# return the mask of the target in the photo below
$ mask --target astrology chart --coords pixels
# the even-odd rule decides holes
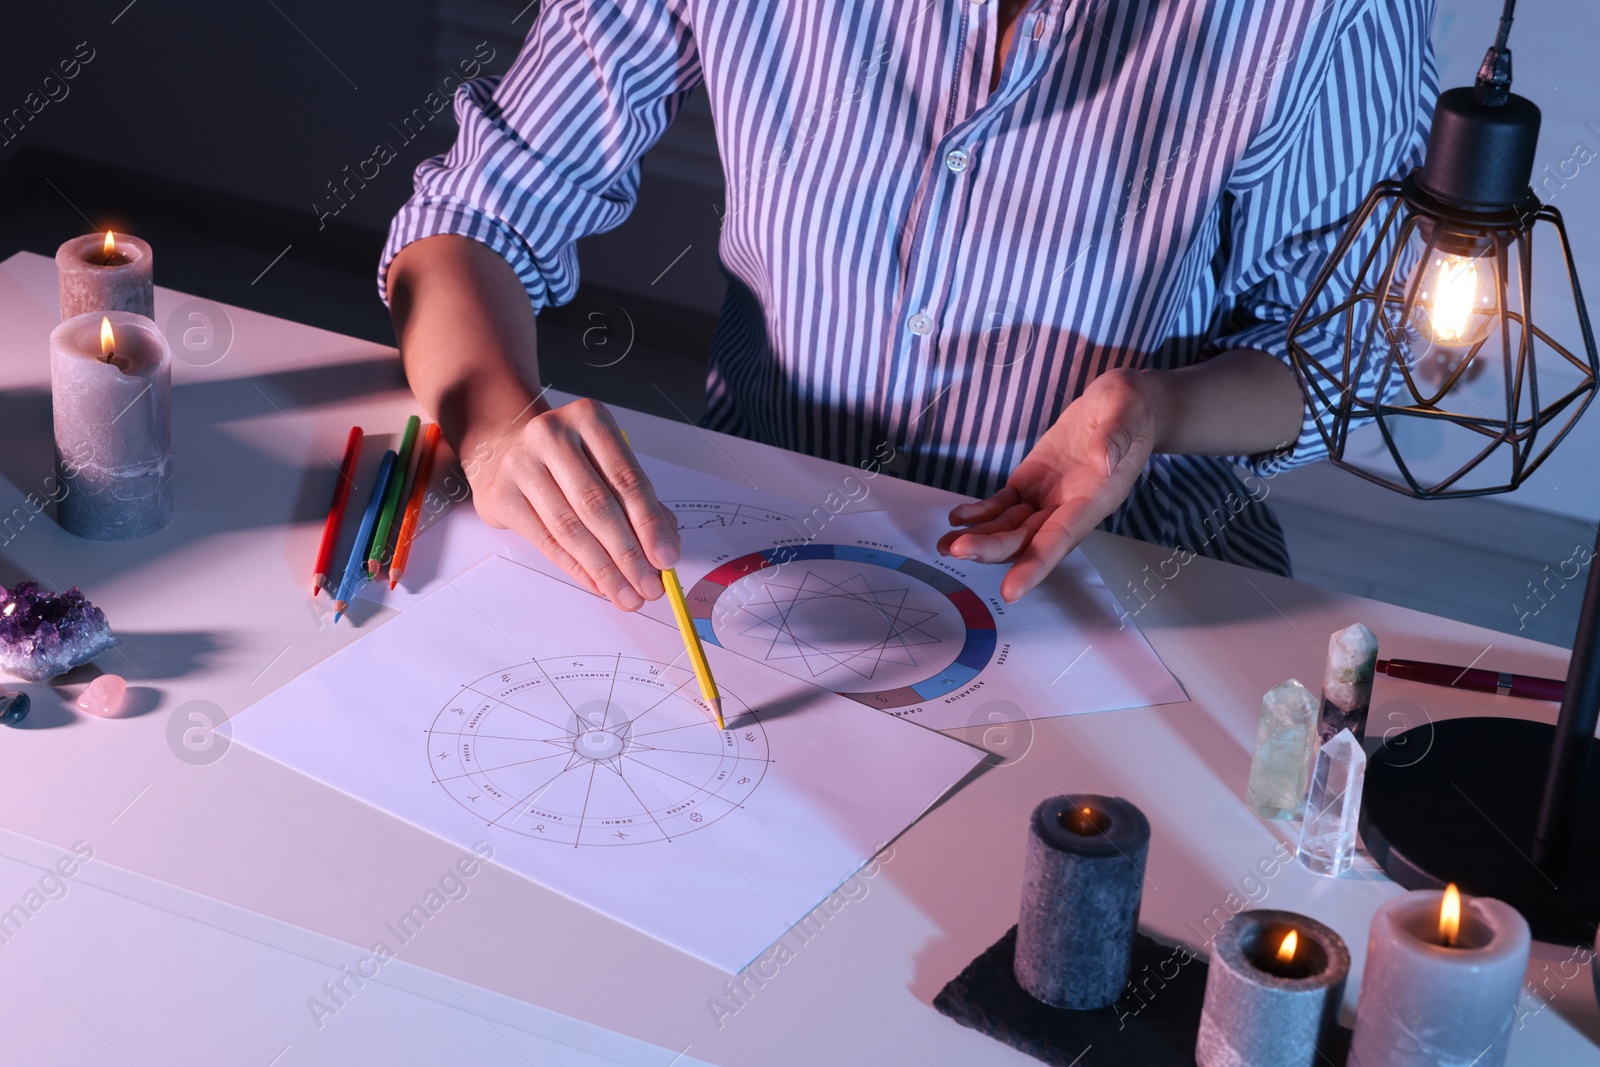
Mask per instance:
[[[868,707],[938,730],[1157,704],[1184,699],[1183,691],[1082,554],[1073,552],[1042,584],[1014,603],[1004,600],[999,590],[1007,569],[939,555],[935,545],[950,528],[946,505],[837,515],[797,533],[793,523],[776,522],[682,531],[683,554],[677,568],[700,640]],[[666,608],[654,601],[642,610],[670,623]]]
[[[979,595],[951,573],[894,552],[866,546],[812,543],[755,551],[723,563],[700,580],[686,596],[701,637],[864,704],[886,710],[920,704],[960,689],[986,668],[997,648],[996,619]]]
[[[664,504],[676,514],[679,530],[723,527],[785,521],[792,521],[792,516],[778,512],[762,506],[723,501],[691,500],[663,500]]]
[[[982,750],[870,708],[712,644],[705,649],[723,699],[726,728],[718,728],[701,694],[676,625],[638,613],[622,613],[585,591],[508,558],[484,560],[224,723],[236,742],[467,850],[491,844],[494,864],[731,973],[747,965],[968,774],[983,757]],[[560,936],[602,940],[617,936],[612,923],[578,909],[550,909],[528,896],[527,922],[559,925]]]
[[[633,845],[673,840],[709,825],[742,806],[760,784],[771,760],[760,716],[724,688],[722,692],[727,729],[718,731],[689,668],[618,653],[607,655],[541,657],[493,672],[461,687],[427,729],[427,754],[434,779],[456,802],[488,826],[571,847]]]

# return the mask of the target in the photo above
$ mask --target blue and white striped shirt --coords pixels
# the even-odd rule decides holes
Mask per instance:
[[[1437,83],[1429,37],[1433,0],[1034,0],[1020,17],[997,89],[989,91],[999,23],[995,0],[547,0],[510,72],[465,83],[454,98],[460,133],[451,151],[418,167],[415,194],[395,218],[379,274],[406,243],[441,232],[469,236],[496,250],[514,267],[536,309],[572,300],[579,284],[575,240],[620,225],[636,201],[642,154],[660,137],[693,87],[706,86],[727,181],[719,253],[730,283],[711,355],[706,426],[852,464],[895,450],[908,477],[978,496],[993,493],[1088,380],[1114,366],[1177,368],[1241,346],[1287,358],[1286,325],[1367,188],[1420,162]],[[1157,456],[1106,529],[1287,574],[1280,527],[1235,463],[1260,476],[1325,454],[1309,413],[1297,442],[1283,453],[1254,457]]]

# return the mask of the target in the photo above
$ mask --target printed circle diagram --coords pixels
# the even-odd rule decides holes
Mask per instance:
[[[624,654],[536,658],[486,675],[462,687],[426,730],[428,763],[433,780],[459,804],[489,826],[572,847],[609,846],[665,842],[700,829],[742,807],[761,782],[771,759],[760,717],[729,692],[722,691],[727,729],[718,731],[690,669]]]
[[[698,582],[685,599],[701,637],[873,707],[886,710],[921,704],[967,686],[989,663],[997,646],[996,620],[980,596],[949,572],[891,551],[864,546],[811,544],[762,550],[724,562]]]
[[[662,502],[676,515],[679,530],[725,527],[784,521],[792,521],[792,517],[762,507],[721,501],[689,500],[670,500]]]

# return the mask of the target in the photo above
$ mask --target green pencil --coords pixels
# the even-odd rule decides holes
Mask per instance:
[[[369,576],[375,576],[386,558],[389,536],[394,528],[394,521],[398,513],[412,453],[420,425],[420,417],[413,415],[407,421],[404,431],[401,446],[384,494],[384,500],[369,552],[367,567]]]

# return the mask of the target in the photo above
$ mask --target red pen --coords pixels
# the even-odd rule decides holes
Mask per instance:
[[[1564,698],[1565,681],[1479,668],[1471,668],[1420,661],[1379,659],[1376,665],[1377,672],[1392,677],[1435,685],[1481,692],[1496,693],[1523,698],[1559,702]]]
[[[363,430],[357,425],[351,429],[331,505],[327,517],[314,568],[313,585],[313,596],[318,595],[328,572],[332,552],[338,540],[338,536],[363,438]]]

